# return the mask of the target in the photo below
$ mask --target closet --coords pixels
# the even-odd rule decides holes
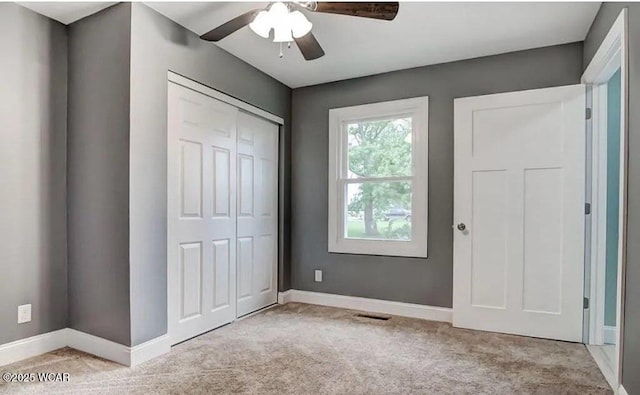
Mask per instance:
[[[168,94],[168,248],[168,326],[172,345],[233,321],[237,318],[277,302],[278,162],[278,124],[213,97],[222,94],[191,82],[188,87],[169,81]]]

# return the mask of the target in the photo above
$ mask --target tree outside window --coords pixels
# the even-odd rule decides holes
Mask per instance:
[[[347,199],[346,238],[366,238],[400,240],[411,240],[412,196],[412,119],[408,117],[401,118],[347,123],[346,128],[347,133],[348,165]]]

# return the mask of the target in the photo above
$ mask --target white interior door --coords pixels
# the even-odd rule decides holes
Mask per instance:
[[[236,318],[235,288],[236,280],[236,136],[238,109],[205,95],[169,82],[168,103],[168,281],[169,332],[173,344],[177,343],[232,321]]]
[[[278,125],[241,111],[238,116],[238,154],[237,161],[238,175],[237,180],[238,192],[237,273],[237,315],[241,316],[277,302],[277,177]]]
[[[579,342],[582,338],[584,252],[585,158],[585,87],[580,85],[465,98],[455,100],[455,127],[454,268],[453,325],[460,327]],[[465,230],[457,230],[457,224],[465,224]]]

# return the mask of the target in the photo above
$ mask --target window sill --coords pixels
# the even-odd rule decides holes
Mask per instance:
[[[343,239],[329,244],[328,253],[334,253],[360,255],[379,256],[400,257],[427,258],[427,245],[418,245],[414,242],[393,241],[379,240],[349,239]]]

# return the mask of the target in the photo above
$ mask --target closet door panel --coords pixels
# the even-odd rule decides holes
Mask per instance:
[[[239,170],[238,183],[238,241],[251,238],[252,264],[245,264],[238,268],[243,274],[238,277],[238,316],[242,316],[277,302],[277,188],[278,138],[279,126],[254,115],[240,112],[238,116],[238,166]]]
[[[208,96],[173,83],[168,84],[168,281],[169,332],[173,345],[230,322],[236,318],[236,203],[237,109]]]

